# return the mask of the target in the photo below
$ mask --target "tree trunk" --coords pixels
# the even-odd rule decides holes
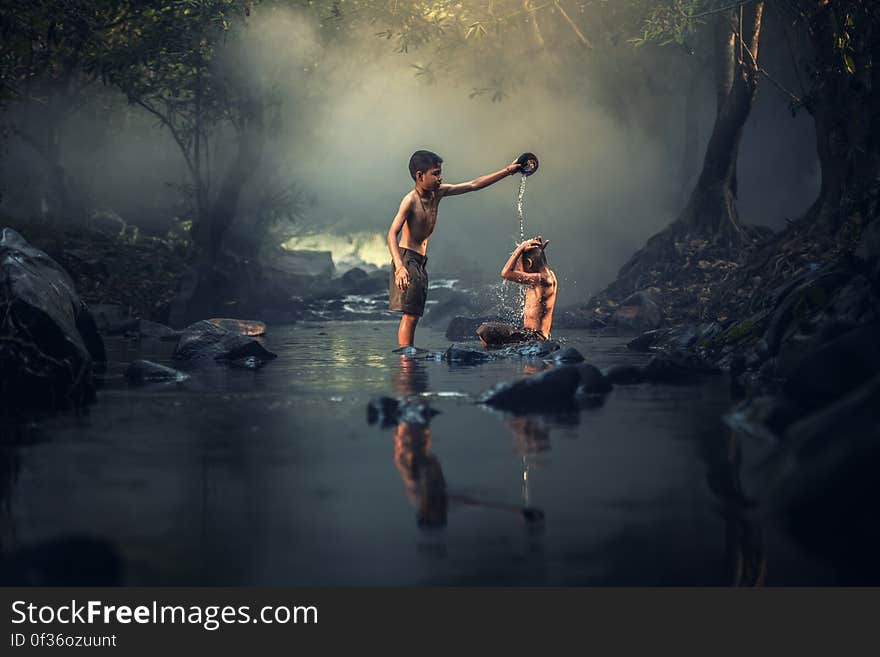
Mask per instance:
[[[817,150],[821,173],[821,183],[819,195],[805,215],[815,231],[834,232],[852,212],[867,213],[866,205],[877,185],[877,178],[880,171],[880,117],[880,28],[869,20],[856,24],[857,31],[853,39],[855,72],[845,71],[842,55],[836,48],[835,18],[832,5],[823,5],[811,17],[808,27],[815,58],[816,74],[811,101],[808,107],[814,119]]]
[[[712,237],[716,241],[735,241],[743,236],[736,205],[736,170],[738,150],[744,126],[753,105],[758,81],[758,47],[764,2],[758,2],[744,10],[742,30],[738,27],[739,13],[734,11],[725,12],[719,15],[716,36],[716,54],[718,58],[716,73],[718,106],[715,121],[706,152],[700,176],[687,204],[677,222],[680,227],[692,234]]]
[[[221,249],[224,237],[235,217],[242,188],[253,174],[261,159],[264,141],[263,109],[259,100],[248,101],[247,110],[239,132],[237,152],[235,158],[227,170],[214,201],[206,206],[200,214],[193,238],[197,260],[202,260],[212,263],[216,261]]]

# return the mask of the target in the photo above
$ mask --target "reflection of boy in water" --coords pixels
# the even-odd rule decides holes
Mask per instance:
[[[523,311],[522,328],[518,329],[507,324],[496,322],[484,323],[476,330],[484,347],[488,347],[532,340],[549,340],[553,312],[556,300],[557,282],[555,274],[547,265],[545,250],[550,241],[545,241],[539,236],[518,244],[501,270],[501,278],[526,286],[525,304]]]
[[[445,527],[447,520],[447,509],[448,503],[445,480],[439,462],[435,456],[429,453],[431,440],[430,430],[427,425],[410,423],[399,423],[392,438],[394,442],[393,461],[405,485],[407,498],[417,509],[417,521],[419,527]]]

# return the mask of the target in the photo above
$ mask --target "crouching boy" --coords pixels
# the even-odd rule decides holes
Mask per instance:
[[[545,250],[550,241],[545,241],[539,236],[520,243],[510,256],[501,271],[501,278],[526,286],[526,294],[521,328],[498,322],[483,323],[476,332],[485,348],[532,340],[549,340],[557,289],[557,281],[555,273],[548,267]]]

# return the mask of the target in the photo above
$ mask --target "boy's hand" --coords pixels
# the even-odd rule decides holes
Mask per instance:
[[[398,267],[395,271],[395,282],[397,286],[401,291],[405,291],[408,287],[410,283],[410,277],[405,267]]]
[[[542,244],[542,240],[540,237],[536,237],[524,241],[517,247],[521,250],[525,250],[531,248],[536,247],[540,248]]]
[[[518,171],[522,169],[522,164],[515,160],[505,168],[508,172],[508,175],[512,175]]]

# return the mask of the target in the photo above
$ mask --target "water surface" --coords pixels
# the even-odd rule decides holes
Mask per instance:
[[[546,366],[539,361],[498,361],[470,368],[391,354],[396,325],[388,321],[269,326],[265,344],[280,357],[257,372],[219,367],[195,373],[188,383],[131,387],[121,377],[125,365],[136,357],[148,357],[170,364],[167,344],[111,341],[110,366],[97,402],[85,415],[64,414],[8,429],[2,449],[2,547],[8,553],[67,535],[93,537],[108,542],[122,559],[125,585],[698,585],[835,583],[834,570],[810,557],[746,505],[740,483],[744,447],[719,420],[730,403],[723,376],[693,386],[617,386],[602,405],[549,415],[510,416],[473,404],[473,398],[497,382],[530,374]],[[439,412],[428,425],[368,425],[366,407],[370,397],[418,395]],[[599,367],[644,361],[647,356],[626,351],[623,340],[563,330],[555,334]],[[417,343],[439,351],[449,344],[440,332],[419,328]]]

